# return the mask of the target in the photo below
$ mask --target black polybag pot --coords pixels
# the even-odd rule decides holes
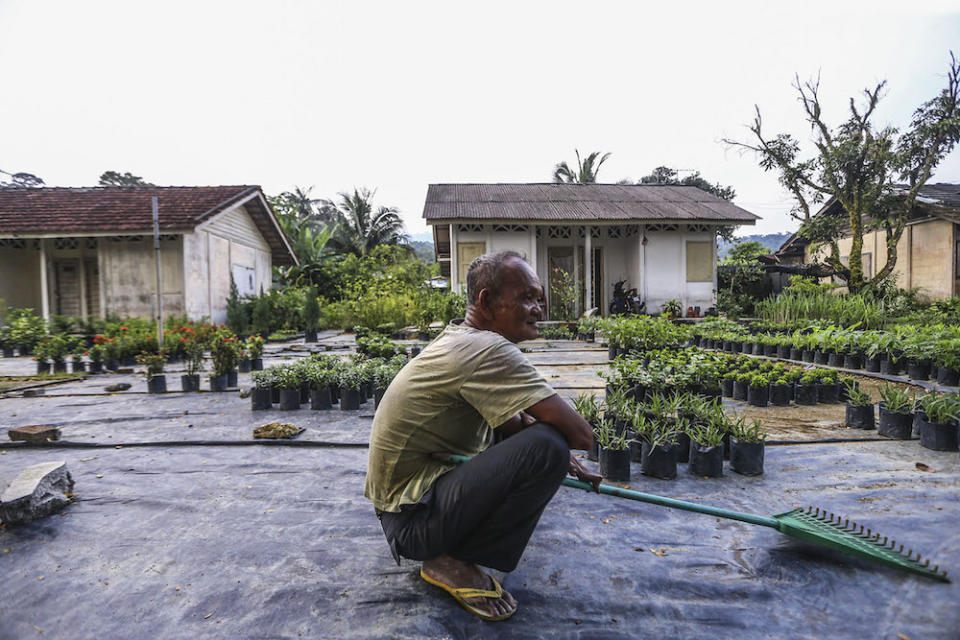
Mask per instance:
[[[226,375],[227,381],[226,383],[228,388],[234,388],[238,386],[238,370],[231,370]]]
[[[165,393],[167,389],[166,384],[166,378],[164,374],[153,375],[153,376],[147,380],[148,393],[157,394]]]
[[[814,363],[820,365],[826,365],[829,363],[830,355],[832,355],[827,352],[818,349],[814,351]]]
[[[210,390],[213,392],[222,392],[226,391],[227,387],[227,376],[225,373],[224,375],[214,376],[210,376]]]
[[[849,369],[858,369],[862,368],[862,356],[858,353],[849,353],[844,355],[843,367]]]
[[[937,370],[937,383],[946,386],[957,386],[960,381],[960,374],[957,370],[941,366]]]
[[[85,364],[83,360],[77,358],[71,361],[71,373],[83,373],[86,371]]]
[[[317,331],[308,329],[309,330],[305,330],[305,342],[317,342]]]
[[[766,384],[760,386],[749,385],[748,389],[748,395],[747,400],[750,405],[760,407],[766,407],[769,401],[769,386]]]
[[[378,408],[381,401],[386,390],[387,389],[374,388],[374,409]]]
[[[864,364],[864,369],[870,372],[876,373],[880,371],[881,363],[881,359],[879,355],[875,355],[877,356],[866,357]]]
[[[834,367],[844,367],[844,355],[839,353],[830,353],[828,361],[828,365]]]
[[[309,384],[303,383],[299,388],[300,399],[300,403],[303,404],[309,402],[310,398],[310,389]]]
[[[873,405],[861,406],[855,406],[847,404],[845,410],[845,423],[847,427],[865,430],[871,430],[875,429],[875,414]]]
[[[916,408],[913,414],[912,431],[912,437],[917,438],[920,436],[920,424],[928,419],[925,412],[922,408]]]
[[[183,392],[190,392],[199,391],[200,387],[200,378],[199,374],[192,374],[190,375],[181,375],[181,384]]]
[[[631,462],[642,462],[642,441],[638,439],[635,433],[632,433],[632,440],[629,445],[630,457]]]
[[[620,450],[603,448],[605,447],[600,447],[598,456],[599,460],[600,474],[607,480],[618,482],[630,482],[630,461],[631,453],[629,448]]]
[[[749,476],[763,475],[764,459],[764,451],[765,447],[763,442],[755,443],[740,442],[735,438],[731,438],[731,443],[730,466],[733,471],[739,474]]]
[[[642,444],[641,474],[667,480],[676,478],[677,472],[677,450],[676,445],[664,445],[652,446],[645,440]]]
[[[733,396],[734,400],[738,400],[743,401],[747,400],[748,390],[748,383],[739,381],[734,381]]]
[[[311,410],[328,410],[332,408],[332,399],[330,389],[327,385],[319,389],[310,389],[310,406]]]
[[[243,373],[247,373],[251,371],[252,362],[248,359],[245,358],[238,361],[238,368],[239,372]]]
[[[89,372],[96,374],[102,373],[103,369],[103,363],[99,362],[91,361],[89,367]]]
[[[613,360],[617,357],[618,353],[618,349],[615,345],[611,344],[608,347],[608,360]]]
[[[927,380],[930,376],[930,361],[915,361],[911,360],[907,366],[907,373],[910,378],[916,380]]]
[[[768,357],[777,357],[777,345],[764,345],[763,348],[764,355]]]
[[[299,410],[301,403],[300,389],[281,389],[279,393],[279,409],[284,410]]]
[[[594,435],[591,446],[587,452],[587,459],[595,462],[598,460],[599,448],[599,444]]]
[[[790,385],[777,385],[775,384],[770,386],[769,395],[769,403],[775,406],[788,406],[791,398],[791,392]]]
[[[920,424],[920,444],[925,448],[937,451],[958,451],[958,427],[957,423],[934,423],[922,418]]]
[[[791,349],[790,345],[777,345],[777,357],[783,359],[791,359]]]
[[[799,348],[791,347],[790,350],[790,354],[789,359],[796,361],[802,360],[802,352]]]
[[[879,415],[878,434],[891,438],[906,440],[911,439],[913,422],[913,413],[896,413],[888,411],[882,402],[879,405]]]
[[[801,358],[804,362],[813,363],[815,359],[815,351],[808,349],[804,349],[801,353]]]
[[[733,393],[734,381],[732,378],[722,380],[721,387],[721,392],[723,397],[732,397]]]
[[[271,387],[271,402],[274,404],[279,404],[280,400],[280,393],[279,395],[280,389],[277,387]]]
[[[251,360],[251,370],[263,370],[263,358],[256,358]]]
[[[880,373],[887,375],[899,375],[902,369],[900,361],[894,361],[888,358],[881,358],[880,363]]]
[[[358,389],[352,389],[344,387],[340,387],[340,406],[341,410],[357,410],[360,408],[361,400],[361,391]]]
[[[254,388],[251,392],[251,410],[267,410],[272,408],[271,395],[271,388]]]
[[[38,375],[46,374],[50,373],[50,365],[44,360],[38,360],[36,363],[36,370]]]
[[[795,402],[799,405],[815,405],[818,401],[817,385],[804,385],[798,384],[795,388]]]
[[[710,477],[722,477],[724,446],[703,446],[692,440],[689,451],[689,469],[694,475]]]
[[[685,463],[689,462],[689,456],[691,439],[688,433],[684,431],[679,433],[677,436],[676,452],[677,462]]]
[[[835,383],[824,384],[818,383],[816,385],[818,402],[823,403],[833,403],[837,402],[837,388]]]

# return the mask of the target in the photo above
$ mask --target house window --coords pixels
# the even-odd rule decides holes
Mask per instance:
[[[713,282],[713,261],[712,242],[706,241],[688,241],[686,244],[686,282]]]
[[[459,242],[457,245],[458,271],[458,284],[464,284],[466,280],[466,275],[469,267],[473,260],[486,252],[486,242]]]

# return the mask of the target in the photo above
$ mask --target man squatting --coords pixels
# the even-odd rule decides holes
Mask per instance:
[[[479,256],[467,271],[467,307],[464,321],[454,321],[397,375],[382,398],[372,427],[365,495],[372,502],[396,562],[401,556],[422,562],[420,577],[450,593],[466,610],[487,621],[504,620],[515,613],[518,605],[514,597],[480,567],[507,572],[514,570],[543,511],[568,472],[596,485],[600,478],[587,472],[569,450],[589,448],[593,439],[590,425],[549,386],[515,344],[538,336],[543,288],[534,270],[514,251]],[[451,453],[473,457],[459,466],[442,461]]]

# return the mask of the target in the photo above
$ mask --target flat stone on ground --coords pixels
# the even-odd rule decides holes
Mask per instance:
[[[28,425],[30,426],[16,427],[8,430],[8,434],[11,440],[39,443],[60,439],[61,431],[57,427],[45,425]]]
[[[49,514],[68,504],[70,500],[66,494],[72,491],[74,482],[63,460],[32,465],[21,472],[0,496],[0,521],[9,524],[21,524]]]
[[[131,383],[117,383],[115,384],[109,385],[104,388],[106,392],[116,392],[125,391],[131,388]]]

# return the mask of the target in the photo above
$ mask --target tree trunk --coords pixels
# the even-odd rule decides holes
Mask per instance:
[[[864,279],[862,258],[863,236],[863,226],[862,213],[859,208],[859,203],[855,202],[849,213],[849,220],[851,228],[851,236],[852,242],[848,262],[849,276],[847,282],[848,292],[852,294],[858,293],[864,283]]]

